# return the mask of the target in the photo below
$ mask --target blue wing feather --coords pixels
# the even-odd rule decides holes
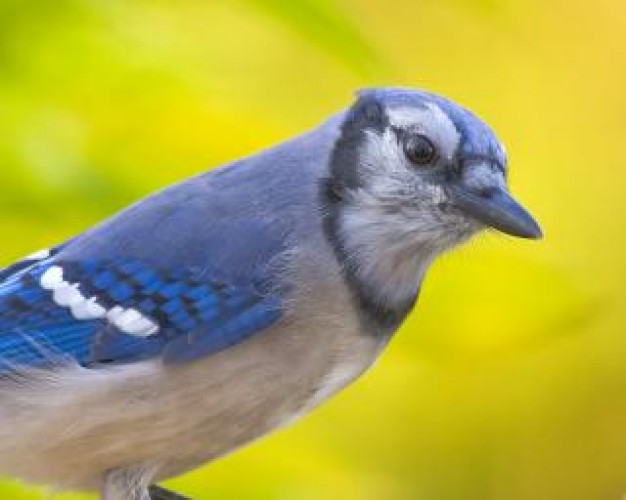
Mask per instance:
[[[50,325],[41,325],[31,328],[15,329],[10,332],[0,335],[0,373],[12,370],[17,367],[24,366],[35,366],[40,367],[53,364],[60,364],[67,360],[84,361],[90,357],[90,340],[98,327],[92,322],[86,322],[68,321],[68,322]]]
[[[84,366],[94,366],[103,363],[123,363],[158,356],[171,363],[193,360],[234,344],[264,329],[280,317],[283,288],[279,266],[294,229],[308,226],[309,220],[298,207],[309,208],[303,201],[303,187],[315,185],[318,157],[310,154],[309,141],[287,151],[295,163],[308,162],[310,168],[298,169],[300,174],[309,176],[306,183],[290,169],[285,169],[284,151],[269,152],[231,166],[199,176],[154,194],[77,236],[64,246],[48,261],[26,261],[0,271],[0,357],[13,358],[21,364],[44,365],[46,357],[31,346],[41,343],[45,351],[65,353]],[[77,320],[68,308],[57,306],[49,290],[42,290],[38,281],[45,270],[52,265],[62,266],[64,278],[76,284],[83,297],[96,297],[98,305],[108,310],[117,307],[134,309],[159,325],[158,333],[147,336],[128,335],[106,320]],[[329,144],[334,132],[332,126],[324,140]]]
[[[274,323],[281,315],[280,295],[263,293],[254,286],[232,286],[221,281],[198,280],[184,270],[158,270],[139,260],[118,258],[107,260],[86,260],[78,262],[62,262],[51,259],[18,269],[0,282],[0,373],[17,365],[42,366],[69,358],[84,366],[95,366],[108,363],[124,363],[159,356],[167,363],[180,363],[192,361],[235,344]],[[120,307],[137,311],[158,325],[158,332],[146,336],[128,334],[104,318],[92,319],[75,319],[70,308],[57,305],[51,291],[41,287],[40,278],[52,265],[63,269],[63,280],[76,285],[84,298],[92,298],[105,309]]]
[[[238,343],[257,331],[268,327],[280,317],[280,301],[274,297],[255,304],[224,324],[216,327],[208,332],[203,330],[178,337],[167,344],[163,353],[164,362],[174,364],[193,361],[207,355],[224,349]]]

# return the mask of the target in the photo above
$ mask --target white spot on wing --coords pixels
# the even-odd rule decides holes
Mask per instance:
[[[43,273],[40,279],[40,287],[51,291],[54,302],[61,307],[68,307],[76,320],[90,320],[107,318],[110,323],[126,334],[146,337],[159,332],[159,325],[135,309],[126,309],[117,305],[108,310],[97,302],[97,297],[89,298],[83,295],[79,288],[79,283],[72,283],[65,281],[63,270],[60,266],[52,266]]]
[[[123,314],[124,310],[121,306],[117,306],[112,307],[107,313],[107,317],[110,322],[115,324],[116,323],[118,318]]]
[[[97,319],[102,318],[106,316],[106,309],[98,304],[96,301],[96,297],[91,297],[80,302],[76,304],[71,307],[71,311],[74,317],[80,320]]]
[[[134,309],[125,309],[127,310],[116,311],[113,317],[109,316],[110,321],[121,330],[129,334],[141,336],[147,336],[155,333],[155,328],[159,329],[156,324],[148,319],[138,311]]]
[[[154,334],[158,332],[159,326],[155,323],[151,321],[146,318],[142,318],[135,327],[137,330],[135,334],[137,335],[146,336],[146,337]]]
[[[63,271],[61,267],[57,266],[53,266],[46,270],[43,274],[40,279],[40,284],[44,289],[51,290],[63,283]]]
[[[78,283],[71,284],[66,282],[63,282],[53,289],[53,299],[58,305],[66,307],[71,307],[85,300],[84,297],[78,289]]]
[[[136,321],[142,319],[143,315],[134,309],[126,309],[118,318],[118,323],[125,327],[129,327],[133,325]]]

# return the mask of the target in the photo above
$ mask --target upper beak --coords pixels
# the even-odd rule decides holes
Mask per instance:
[[[471,217],[487,225],[510,235],[525,238],[538,239],[542,237],[542,231],[538,224],[530,214],[505,190],[501,188],[493,188],[479,192],[457,183],[451,183],[448,187],[447,191],[453,205]]]

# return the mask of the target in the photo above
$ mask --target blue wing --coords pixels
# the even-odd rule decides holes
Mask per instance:
[[[318,164],[307,143],[306,150],[270,151],[169,187],[131,206],[74,238],[49,258],[39,260],[27,259],[0,272],[0,373],[15,365],[45,366],[59,358],[72,358],[82,365],[91,367],[109,363],[125,363],[159,356],[167,363],[181,363],[214,353],[261,331],[281,316],[282,295],[288,291],[281,270],[296,228],[307,235],[309,224],[317,224],[317,218],[304,216],[310,209],[310,196],[317,197],[316,167],[292,169],[284,165],[301,165],[303,161]]]
[[[54,257],[13,268],[0,285],[0,372],[10,370],[17,366],[44,366],[69,358],[86,367],[128,362],[159,356],[167,363],[178,363],[191,361],[231,346],[274,323],[281,315],[281,296],[277,293],[270,293],[259,283],[233,285],[219,280],[198,279],[187,269],[157,269],[140,260],[119,258],[98,260],[58,261]]]

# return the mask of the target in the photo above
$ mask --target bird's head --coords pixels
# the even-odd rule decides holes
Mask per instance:
[[[353,105],[346,113],[331,157],[330,174],[326,187],[331,235],[353,279],[372,300],[391,306],[414,300],[425,269],[435,256],[486,228],[493,228],[511,235],[526,238],[540,238],[541,230],[533,218],[508,192],[506,185],[507,164],[504,149],[490,128],[472,113],[442,97],[421,91],[385,88],[362,91]]]

